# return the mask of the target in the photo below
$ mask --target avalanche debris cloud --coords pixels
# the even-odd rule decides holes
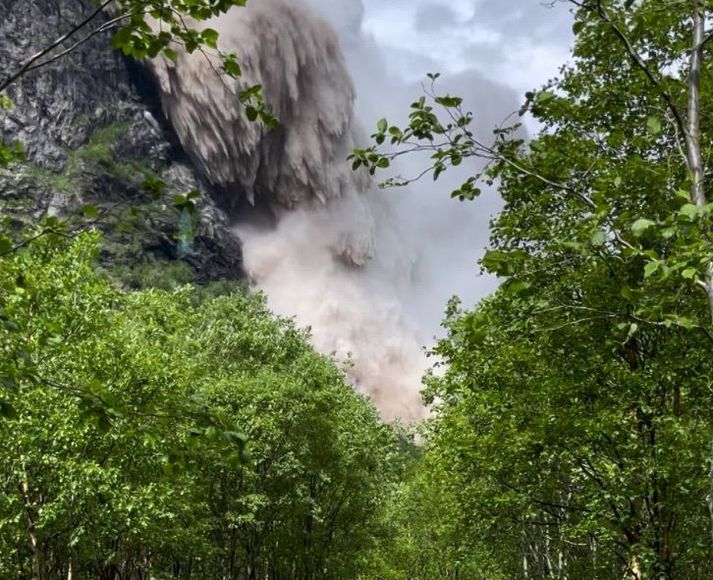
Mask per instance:
[[[418,184],[409,191],[381,191],[361,172],[352,172],[345,158],[354,147],[367,142],[358,120],[372,127],[376,118],[393,111],[395,120],[402,121],[410,100],[421,90],[389,77],[377,46],[360,32],[363,8],[358,0],[251,0],[248,5],[201,25],[219,30],[221,49],[238,53],[243,74],[237,81],[217,74],[219,63],[203,53],[180,54],[176,63],[160,57],[150,63],[159,85],[163,108],[183,145],[207,180],[226,196],[244,246],[245,266],[253,286],[264,291],[274,312],[295,317],[298,324],[310,327],[315,348],[345,362],[354,387],[371,396],[385,420],[415,421],[426,415],[419,398],[420,380],[428,365],[423,349],[434,338],[446,299],[455,292],[470,301],[495,287],[492,280],[476,277],[476,259],[487,237],[488,214],[498,206],[493,194],[478,208],[449,200],[450,183]],[[517,107],[511,93],[473,73],[451,81],[448,88],[466,95],[486,113],[477,116],[483,129]],[[265,99],[281,123],[274,131],[246,120],[236,93],[257,83],[262,85]],[[408,174],[408,165],[397,170]]]

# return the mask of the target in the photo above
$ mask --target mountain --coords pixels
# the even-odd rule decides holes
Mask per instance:
[[[67,55],[20,78],[7,92],[15,108],[0,115],[1,130],[6,141],[19,140],[26,151],[26,162],[0,173],[0,208],[20,219],[47,214],[73,215],[83,209],[107,233],[102,258],[129,285],[142,283],[139,279],[167,266],[182,281],[206,282],[219,279],[238,280],[243,277],[241,243],[229,227],[229,216],[211,194],[211,187],[202,179],[162,116],[151,76],[145,69],[112,50],[108,33],[95,35]],[[0,5],[0,70],[7,73],[16,69],[26,56],[46,47],[96,9],[86,0],[1,0]],[[202,194],[197,204],[199,219],[182,219],[174,198],[196,190]],[[152,193],[158,180],[165,182],[165,190],[159,197]],[[87,31],[80,31],[75,38],[81,40]]]

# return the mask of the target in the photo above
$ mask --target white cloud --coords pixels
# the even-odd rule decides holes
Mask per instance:
[[[391,69],[407,79],[423,78],[426,72],[437,71],[458,73],[475,69],[486,76],[505,83],[520,93],[540,85],[556,74],[559,67],[568,59],[571,40],[571,14],[566,3],[557,3],[549,9],[539,0],[364,0],[366,9],[363,27],[387,52]]]

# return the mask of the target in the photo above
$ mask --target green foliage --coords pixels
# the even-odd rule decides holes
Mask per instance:
[[[168,262],[148,259],[132,267],[123,265],[111,268],[111,274],[129,289],[136,290],[154,288],[164,290],[175,290],[182,286],[189,284],[193,281],[194,274],[190,267],[183,261]]]
[[[94,271],[98,235],[88,233],[69,240],[57,224],[55,232],[45,234],[0,258],[0,378],[0,438],[0,577],[54,577],[104,577],[125,570],[154,577],[241,578],[256,568],[284,577],[357,577],[380,523],[378,516],[392,475],[390,461],[397,448],[391,430],[380,423],[372,406],[348,386],[332,362],[312,351],[304,335],[288,321],[271,316],[261,297],[237,293],[195,301],[190,286],[171,291],[149,290],[131,294],[120,293]]]
[[[57,173],[31,163],[27,163],[11,168],[33,179],[39,186],[48,188],[57,193],[74,193],[83,186],[81,182],[101,176],[107,176],[117,181],[140,185],[148,192],[154,193],[161,185],[152,168],[142,159],[119,158],[116,151],[116,143],[130,128],[129,123],[118,122],[95,130],[89,137],[86,143],[76,149],[67,151],[67,162],[62,172]]]
[[[488,551],[486,542],[473,542],[473,522],[463,509],[454,490],[449,488],[449,479],[455,466],[434,462],[431,445],[426,444],[426,448],[410,458],[401,474],[401,481],[392,488],[384,518],[388,533],[380,539],[378,547],[371,556],[371,568],[365,577],[386,580],[461,578],[476,580],[503,580],[510,577],[504,574],[499,563],[499,555]]]
[[[453,514],[444,521],[463,529],[455,545],[479,554],[488,553],[506,578],[518,577],[525,554],[533,577],[546,577],[553,568],[575,578],[619,578],[634,560],[647,575],[666,574],[676,578],[702,578],[711,575],[707,509],[703,500],[708,481],[709,444],[711,439],[711,392],[706,388],[713,373],[705,337],[664,329],[639,330],[623,344],[610,338],[617,333],[616,325],[605,316],[576,321],[550,309],[539,290],[513,294],[503,289],[472,313],[453,310],[447,322],[449,336],[435,351],[448,367],[443,376],[429,380],[429,395],[442,401],[425,437],[429,443],[423,477],[443,483],[454,500]],[[599,271],[582,290],[608,301],[616,301]],[[563,298],[571,292],[572,278],[543,290],[549,298]]]
[[[354,171],[364,166],[372,176],[379,169],[385,169],[391,166],[396,157],[406,151],[411,154],[419,152],[429,152],[432,165],[421,175],[431,172],[435,181],[448,168],[460,165],[465,158],[487,153],[485,146],[479,142],[470,129],[473,118],[472,114],[462,110],[462,99],[448,95],[438,95],[435,86],[439,74],[429,74],[430,87],[426,94],[412,103],[408,126],[404,128],[389,124],[386,119],[381,119],[377,125],[377,132],[372,135],[375,145],[367,148],[355,149],[348,158]],[[482,173],[468,179],[458,188],[451,193],[451,197],[466,200],[472,200],[480,195],[481,191],[476,185]],[[381,187],[406,186],[414,179],[400,178],[393,178],[381,183]],[[394,150],[383,152],[378,149],[387,141]],[[447,114],[447,121],[441,121],[438,115],[439,111]]]
[[[18,142],[9,145],[1,141],[0,142],[0,167],[3,167],[15,162],[21,162],[24,158],[22,145]],[[13,105],[12,101],[6,96],[0,93],[0,113],[4,110],[11,109]]]
[[[373,146],[353,152],[351,165],[376,173],[405,151],[429,151],[433,179],[472,156],[486,160],[484,172],[469,177],[451,196],[474,200],[481,184],[498,184],[504,203],[481,266],[502,279],[501,289],[471,312],[451,302],[444,325],[448,335],[433,349],[441,368],[427,379],[426,400],[436,410],[414,445],[410,436],[380,423],[372,406],[349,388],[332,361],[316,354],[291,322],[271,316],[262,298],[224,286],[191,290],[187,266],[148,261],[119,273],[133,293],[119,292],[95,270],[96,234],[79,235],[56,217],[45,217],[33,231],[17,233],[8,217],[0,225],[0,509],[0,576],[4,577],[365,578],[393,579],[618,578],[705,578],[713,576],[707,499],[713,425],[712,323],[702,291],[711,279],[711,205],[696,198],[685,126],[678,118],[692,91],[688,63],[693,2],[583,0],[575,18],[575,60],[558,79],[528,96],[520,114],[532,114],[543,129],[531,142],[521,140],[518,125],[496,128],[492,144],[476,136],[459,97],[437,92],[435,73],[426,95],[413,102],[406,128],[378,121]],[[188,51],[215,50],[229,76],[241,74],[236,55],[221,54],[215,30],[193,31],[177,15],[207,19],[241,2],[151,2],[150,16],[166,26],[150,27],[145,13],[131,13],[113,43],[131,57],[175,56],[176,40]],[[94,165],[122,176],[125,162],[114,158],[112,127],[94,136],[68,167],[75,172]],[[197,193],[174,196],[171,210],[180,216],[179,241],[191,241]],[[257,86],[240,93],[248,117],[270,123]],[[116,228],[130,237],[141,231],[138,211],[123,214]],[[703,48],[703,103],[709,102],[710,42]],[[701,144],[705,159],[711,147],[711,117],[703,114]],[[158,178],[148,174],[143,185],[158,198],[167,192]],[[81,210],[91,220],[100,212],[89,204]]]
[[[192,53],[205,47],[217,49],[218,43],[218,32],[209,28],[199,31],[187,25],[186,19],[190,18],[199,21],[204,21],[220,15],[237,6],[245,6],[246,0],[221,0],[217,1],[193,0],[181,0],[168,3],[164,0],[136,1],[122,1],[122,21],[128,21],[113,37],[113,47],[122,50],[126,55],[138,58],[155,57],[162,53],[171,59],[171,46],[175,43],[181,43],[187,52]],[[159,22],[162,26],[151,27],[150,19]]]

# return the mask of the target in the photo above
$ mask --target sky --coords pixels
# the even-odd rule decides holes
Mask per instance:
[[[407,80],[421,79],[426,72],[440,72],[461,73],[474,70],[511,87],[520,95],[543,84],[547,79],[555,75],[559,67],[568,59],[572,35],[571,28],[572,18],[568,4],[558,0],[364,0],[365,11],[361,29],[373,38],[389,55],[387,66]]]

